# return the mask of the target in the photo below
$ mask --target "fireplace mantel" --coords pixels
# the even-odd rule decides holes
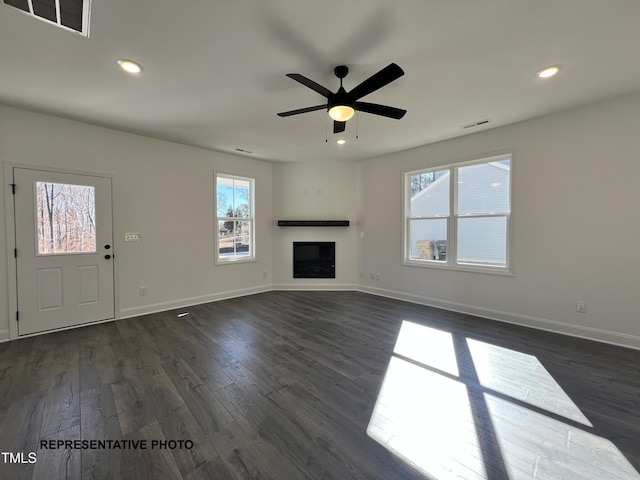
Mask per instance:
[[[349,220],[278,220],[277,225],[280,227],[348,227],[350,223]]]

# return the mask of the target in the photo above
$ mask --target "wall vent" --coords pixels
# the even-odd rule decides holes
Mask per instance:
[[[64,29],[76,32],[88,37],[89,35],[89,21],[91,0],[3,0],[5,4],[20,10],[39,19],[58,26]]]
[[[471,128],[487,124],[488,122],[489,124],[489,119],[485,119],[479,121],[463,125],[462,128],[465,129]]]

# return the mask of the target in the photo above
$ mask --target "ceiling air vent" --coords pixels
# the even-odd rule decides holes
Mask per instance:
[[[463,129],[467,129],[483,125],[490,123],[489,122],[488,118],[483,120],[479,121],[463,125],[462,126]]]
[[[89,17],[91,0],[3,0],[5,4],[21,10],[28,14],[40,19],[54,24],[64,29],[74,31],[88,37],[89,35]]]

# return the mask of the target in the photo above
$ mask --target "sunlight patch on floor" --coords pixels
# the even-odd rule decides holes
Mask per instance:
[[[457,362],[451,334],[448,332],[424,326],[413,322],[403,321],[396,342],[394,353],[420,363],[456,376],[459,374]]]
[[[372,417],[367,430],[368,435],[422,471],[438,479],[461,478],[486,478],[476,430],[465,385],[397,357],[392,357],[390,361]]]
[[[548,372],[535,356],[471,339],[466,339],[472,356],[475,368],[481,384],[487,388],[580,423],[589,427],[593,426],[581,411]]]
[[[639,480],[640,476],[624,456],[612,442],[599,436],[559,421],[543,414],[491,395],[486,393],[485,397],[509,475],[510,479],[518,479],[539,478],[595,480],[611,479],[622,480]],[[585,457],[589,466],[585,469]]]
[[[366,433],[392,452],[430,477],[439,480],[453,479],[484,480],[495,477],[490,472],[507,471],[509,480],[533,479],[600,480],[607,478],[622,480],[640,480],[640,475],[612,442],[600,436],[588,419],[535,356],[413,323],[403,321]]]

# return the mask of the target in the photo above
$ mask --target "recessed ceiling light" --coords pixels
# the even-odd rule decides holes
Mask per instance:
[[[559,72],[560,68],[559,66],[555,65],[553,66],[545,67],[537,72],[536,75],[539,78],[549,78],[554,76]]]
[[[141,65],[134,61],[126,59],[117,59],[117,63],[123,71],[133,74],[137,74],[141,73],[143,69]]]
[[[340,139],[336,140],[336,142],[338,145],[343,145],[347,142],[346,141],[345,139]]]

